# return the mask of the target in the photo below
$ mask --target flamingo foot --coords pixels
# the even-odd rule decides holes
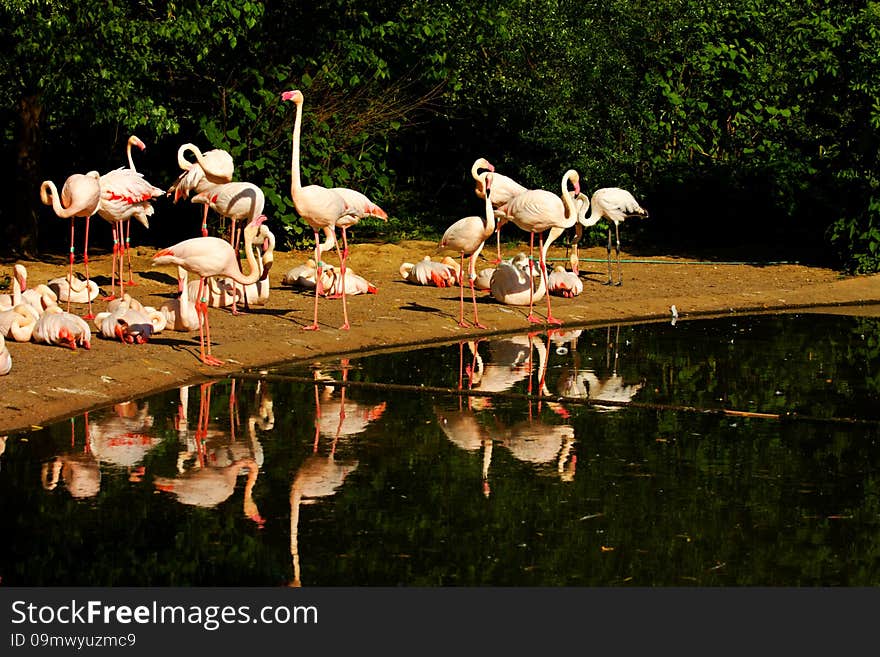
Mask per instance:
[[[336,293],[331,295],[326,295],[325,298],[330,299],[338,299],[342,298],[343,295],[340,293]]]
[[[560,320],[551,315],[548,315],[546,322],[548,324],[554,325],[561,326],[563,322]]]
[[[138,284],[136,281],[130,280],[125,283],[126,286],[137,286]]]
[[[485,325],[484,325],[478,321],[475,321],[473,325],[474,328],[488,329],[489,327]]]
[[[463,321],[459,321],[458,324],[459,327],[465,328],[469,328],[469,324],[467,322]]]
[[[81,318],[87,321],[95,319],[95,314],[93,313],[89,313],[85,315]]]
[[[527,318],[527,320],[531,323],[535,324],[539,324],[544,323],[542,319],[532,313],[530,313]]]
[[[340,330],[350,330],[350,324],[347,322],[340,326]]]
[[[317,323],[311,325],[305,326],[302,327],[302,330],[311,331],[316,331],[320,328],[319,327]]]
[[[220,366],[226,363],[222,360],[217,358],[209,354],[202,357],[201,359],[204,364],[211,366]]]
[[[102,297],[101,298],[102,301],[111,301],[116,299],[117,298],[115,294],[110,294]]]

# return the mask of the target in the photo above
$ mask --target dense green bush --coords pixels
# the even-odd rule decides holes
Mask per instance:
[[[651,212],[651,220],[627,228],[627,248],[693,251],[746,260],[785,257],[816,260],[858,273],[880,271],[880,198],[877,162],[880,128],[880,4],[873,2],[750,0],[706,4],[695,0],[527,0],[500,0],[485,6],[459,0],[406,2],[323,0],[312,4],[236,0],[90,3],[49,0],[6,0],[0,9],[1,65],[8,83],[0,89],[4,175],[17,184],[0,203],[5,251],[30,254],[59,247],[52,213],[39,204],[38,187],[43,178],[61,183],[70,173],[121,166],[127,135],[136,131],[149,145],[141,167],[154,184],[167,187],[177,174],[176,149],[183,142],[228,149],[235,157],[237,178],[258,183],[266,192],[268,214],[286,246],[309,244],[312,236],[294,210],[289,195],[292,105],[280,102],[281,91],[298,87],[305,95],[301,172],[306,183],[352,186],[368,194],[392,215],[387,224],[364,222],[358,234],[381,239],[438,235],[453,220],[480,210],[469,176],[470,163],[481,155],[527,186],[557,190],[564,170],[578,169],[585,193],[606,185],[629,188]],[[162,243],[185,236],[181,221],[197,226],[192,206],[163,204],[147,239]],[[601,240],[599,226],[588,237]]]

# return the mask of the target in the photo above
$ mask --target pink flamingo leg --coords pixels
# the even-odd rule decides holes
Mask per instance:
[[[201,229],[201,234],[203,237],[208,236],[207,223],[207,217],[209,205],[208,207],[207,203],[204,207],[202,222]]]
[[[196,304],[197,312],[201,315],[201,320],[199,324],[200,330],[200,356],[203,363],[212,366],[218,366],[223,364],[223,361],[212,356],[211,351],[211,344],[210,329],[209,325],[207,300],[204,294],[205,279],[201,277],[198,292],[198,299]]]
[[[302,327],[302,330],[319,330],[318,319],[318,297],[323,294],[323,287],[322,278],[323,272],[321,258],[320,240],[319,233],[316,229],[314,232],[316,245],[315,247],[316,279],[314,307],[313,324]]]
[[[539,237],[541,251],[540,265],[543,282],[546,290],[548,289],[548,279],[547,268],[544,253],[542,237]],[[550,298],[550,295],[548,291],[545,295],[547,300],[547,314],[546,323],[554,325],[562,325],[562,321],[554,317],[552,314]]]
[[[533,231],[530,235],[530,252],[528,266],[527,276],[529,280],[530,303],[529,306],[529,314],[527,318],[530,323],[542,323],[542,320],[533,313],[533,298],[534,282],[531,270],[532,264],[534,260],[533,257],[533,245],[534,235]]]
[[[87,215],[85,223],[84,259],[84,268],[87,281],[90,280],[88,261],[88,250],[89,218]],[[92,309],[91,295],[88,295],[88,313],[82,318],[85,320],[89,320],[94,319],[95,316]]]
[[[340,251],[338,241],[336,247],[337,254],[340,260],[341,279],[342,287],[342,300],[344,321],[342,326],[339,328],[342,330],[349,330],[350,326],[347,311],[345,287],[346,263],[346,259]],[[343,227],[342,232],[343,236],[343,240],[345,240],[345,228]]]
[[[131,249],[130,244],[130,219],[125,221],[126,228],[125,243],[125,252],[127,256],[129,275],[129,279],[127,283],[128,286],[134,286],[138,284],[133,279],[133,270],[130,252]]]
[[[69,260],[69,266],[68,283],[69,289],[72,289],[73,271],[75,255],[74,254],[75,250],[74,243],[74,218],[71,218],[71,232],[70,230],[71,238]],[[71,295],[68,293],[67,308],[67,312],[70,312]]]
[[[464,292],[464,278],[465,264],[464,253],[460,254],[461,264],[461,270],[462,274],[459,278],[460,298],[460,309],[458,326],[466,328],[468,325],[463,318],[463,312],[464,304],[463,300]]]
[[[488,328],[480,322],[478,316],[477,303],[474,285],[474,281],[476,277],[476,258],[481,249],[479,249],[470,257],[469,272],[469,280],[474,312],[474,319],[473,324],[475,328]]]

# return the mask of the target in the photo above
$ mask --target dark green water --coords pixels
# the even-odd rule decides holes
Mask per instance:
[[[7,438],[0,462],[0,584],[10,586],[356,585],[469,586],[877,586],[880,582],[880,333],[877,319],[811,314],[748,317],[584,330],[567,336],[523,335],[320,364],[319,371],[303,367],[165,393]],[[315,375],[350,381],[348,387],[313,384]]]

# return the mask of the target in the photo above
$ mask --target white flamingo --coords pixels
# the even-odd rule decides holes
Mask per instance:
[[[475,182],[475,193],[481,199],[485,197],[485,188],[480,178],[480,172],[484,169],[493,172],[492,189],[492,206],[497,209],[528,189],[511,178],[495,171],[495,167],[484,158],[479,158],[472,164],[471,175]],[[502,213],[496,213],[497,224],[495,229],[496,237],[496,259],[495,264],[501,262],[500,230],[503,225],[510,218]]]
[[[607,244],[608,280],[603,284],[612,285],[612,264],[611,259],[612,239],[611,232],[613,223],[615,238],[615,244],[618,274],[618,280],[615,285],[622,285],[622,272],[620,260],[620,248],[619,225],[629,218],[649,218],[649,212],[642,208],[630,192],[620,188],[610,187],[596,190],[588,204],[590,215],[586,216],[587,205],[582,197],[579,204],[578,221],[572,243],[572,252],[571,257],[572,269],[576,274],[578,261],[577,244],[583,232],[583,228],[593,226],[603,218],[608,221],[608,240]]]

